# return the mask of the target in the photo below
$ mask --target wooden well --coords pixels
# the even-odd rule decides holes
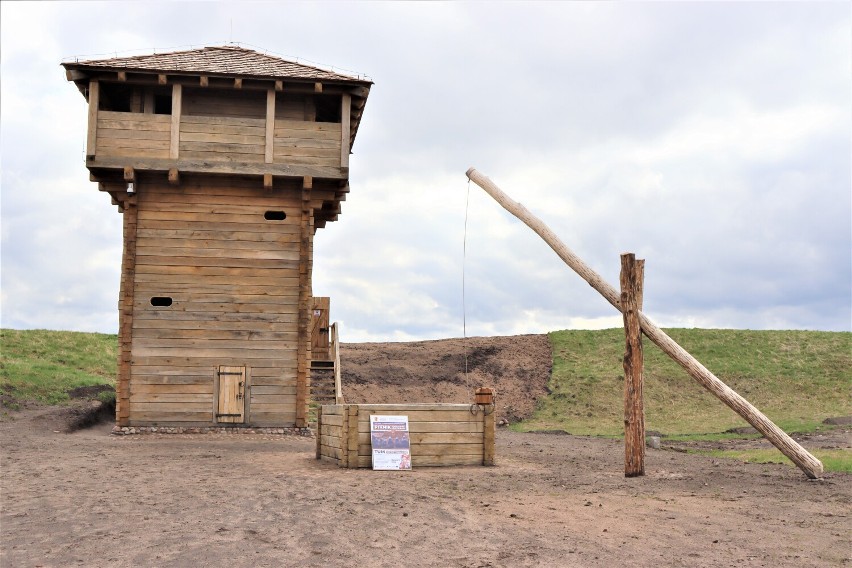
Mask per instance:
[[[370,439],[370,415],[408,415],[412,462],[413,467],[426,466],[495,465],[495,437],[496,429],[494,412],[485,414],[476,404],[358,404],[324,405],[318,411],[316,457],[345,468],[371,468],[372,450]]]

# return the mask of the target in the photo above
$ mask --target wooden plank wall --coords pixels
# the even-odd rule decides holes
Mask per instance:
[[[301,215],[301,184],[292,183],[269,193],[255,179],[193,176],[185,175],[177,187],[168,184],[165,178],[141,178],[137,185],[138,217],[136,235],[129,414],[131,425],[158,423],[212,423],[216,369],[220,366],[247,367],[251,378],[248,409],[252,425],[294,426],[296,419],[296,386]],[[265,220],[266,211],[285,211],[285,220]],[[151,297],[171,297],[171,306],[152,306]]]
[[[97,118],[96,153],[101,156],[113,156],[169,159],[171,119],[169,115],[161,115],[136,113],[100,111]]]
[[[217,162],[265,162],[266,148],[266,93],[260,92],[238,91],[234,93],[219,90],[207,92],[185,88],[186,94],[181,95],[180,117],[176,119],[175,129],[179,126],[179,140],[173,148],[171,116],[136,112],[119,112],[101,111],[97,113],[97,124],[90,151],[102,157],[118,157],[160,159],[211,160]],[[340,123],[315,122],[315,108],[312,98],[301,96],[283,96],[279,93],[276,97],[272,158],[272,163],[339,167],[341,163],[341,145],[342,127]]]
[[[345,404],[322,406],[318,418],[317,458],[335,463],[341,467],[356,468],[369,468],[372,463],[372,450],[370,442],[369,415],[405,415],[409,417],[412,462],[412,466],[494,465],[495,421],[493,412],[487,415],[477,407],[465,404]],[[476,413],[471,412],[472,408],[478,409]]]

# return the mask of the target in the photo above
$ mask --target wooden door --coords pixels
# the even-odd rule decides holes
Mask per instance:
[[[238,367],[220,366],[218,372],[218,399],[216,417],[218,423],[244,423],[245,413],[246,367]]]
[[[312,356],[312,360],[330,360],[329,349],[330,342],[329,337],[329,319],[330,297],[314,297],[313,302],[311,334]]]

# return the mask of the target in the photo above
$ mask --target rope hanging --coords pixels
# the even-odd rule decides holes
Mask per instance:
[[[464,369],[465,377],[467,380],[468,370],[467,336],[466,334],[466,294],[465,281],[466,259],[466,247],[467,231],[469,204],[470,190],[470,180],[468,177],[464,224],[463,249],[462,278],[462,294],[463,328],[463,341],[464,363]]]

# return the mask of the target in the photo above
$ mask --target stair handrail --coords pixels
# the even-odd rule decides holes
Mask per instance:
[[[330,341],[334,362],[334,373],[335,395],[335,404],[345,404],[342,389],[342,384],[340,362],[338,327],[337,321],[330,325]]]

